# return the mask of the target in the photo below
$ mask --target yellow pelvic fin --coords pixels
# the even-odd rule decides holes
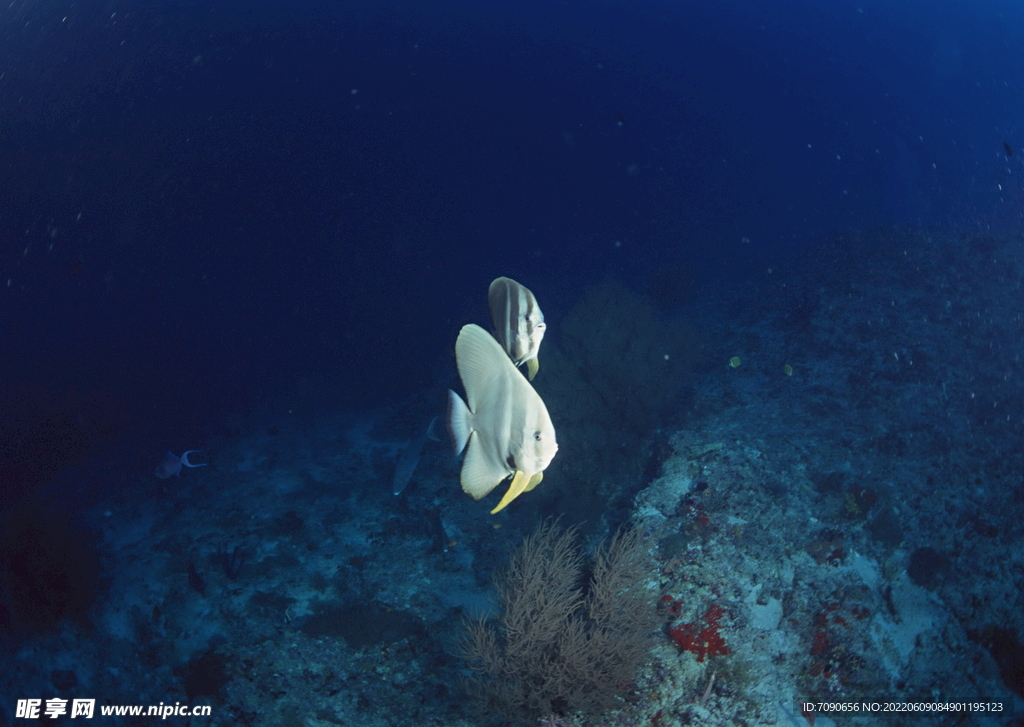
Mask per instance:
[[[490,513],[495,514],[503,509],[529,487],[531,479],[526,476],[522,471],[516,471],[511,483],[498,505]]]
[[[539,369],[539,362],[536,357],[530,359],[526,362],[528,371],[528,378],[531,382],[536,375]]]
[[[543,472],[538,472],[531,478],[525,490],[526,491],[530,491],[536,487],[543,479]]]

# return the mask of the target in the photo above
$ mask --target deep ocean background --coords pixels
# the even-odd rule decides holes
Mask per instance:
[[[625,0],[488,4],[465,2],[65,2],[16,0],[0,9],[0,506],[9,512],[25,501],[59,501],[73,511],[138,488],[168,448],[178,452],[230,435],[230,418],[272,411],[275,417],[361,416],[454,385],[453,341],[463,323],[487,321],[486,285],[500,274],[521,280],[539,295],[555,342],[559,324],[588,287],[612,279],[653,300],[662,316],[725,291],[755,290],[773,276],[810,280],[827,259],[856,260],[862,239],[880,260],[877,230],[937,231],[953,240],[1020,239],[1023,209],[1024,5],[1007,1],[798,2]],[[736,296],[730,314],[741,321],[752,302]]]
[[[15,2],[0,15],[0,157],[4,192],[0,205],[0,324],[5,408],[116,420],[108,429],[162,441],[312,377],[340,408],[371,408],[434,383],[459,326],[482,309],[481,290],[500,273],[544,287],[547,314],[556,319],[587,284],[612,274],[641,291],[665,268],[684,268],[698,281],[748,277],[787,263],[835,232],[896,223],[977,229],[1015,223],[1020,213],[1020,157],[1007,158],[1003,143],[1018,144],[1024,53],[1016,28],[1024,11],[1015,3],[552,3],[491,7],[474,4],[82,3]]]

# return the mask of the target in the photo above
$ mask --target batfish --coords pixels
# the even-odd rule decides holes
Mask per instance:
[[[495,339],[479,326],[469,323],[462,328],[456,342],[456,357],[459,374],[466,392],[466,402],[453,391],[449,391],[448,424],[456,454],[465,451],[460,480],[464,491],[478,501],[506,479],[512,477],[511,484],[492,514],[499,512],[523,492],[532,489],[541,481],[543,472],[558,451],[554,428],[544,402]]]
[[[495,337],[516,366],[527,365],[529,378],[531,382],[539,369],[538,353],[546,328],[543,315],[532,292],[517,282],[506,277],[499,277],[489,285],[488,300],[491,315],[495,330]]]

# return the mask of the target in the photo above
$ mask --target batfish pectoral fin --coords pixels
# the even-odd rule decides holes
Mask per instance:
[[[539,369],[539,362],[537,358],[532,358],[527,361],[528,377],[529,380],[532,381],[536,375]]]
[[[528,484],[525,489],[526,492],[533,490],[543,479],[543,472],[538,472],[531,478]]]
[[[511,483],[498,505],[490,512],[492,515],[497,513],[503,509],[521,494],[528,489],[531,479],[521,471],[516,471]]]

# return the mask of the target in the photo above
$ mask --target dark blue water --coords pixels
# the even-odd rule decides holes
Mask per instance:
[[[595,532],[626,519],[632,498],[658,475],[672,431],[700,428],[710,443],[754,435],[716,432],[729,405],[776,407],[765,384],[723,393],[721,377],[732,355],[776,373],[785,362],[821,367],[799,390],[822,406],[792,415],[845,423],[850,460],[818,467],[823,472],[886,468],[907,459],[946,482],[1020,493],[1020,249],[1024,204],[1024,7],[1014,2],[534,2],[497,5],[465,2],[15,2],[0,8],[0,508],[10,538],[51,544],[54,532],[79,532],[74,542],[41,547],[49,556],[8,555],[0,591],[22,591],[52,560],[85,577],[84,591],[36,622],[13,595],[0,598],[2,648],[69,649],[62,667],[102,698],[102,664],[69,646],[88,644],[112,617],[127,539],[102,530],[97,519],[120,503],[155,532],[202,538],[174,518],[188,500],[222,513],[249,489],[205,480],[216,470],[238,478],[263,466],[306,479],[306,489],[252,489],[255,509],[268,511],[293,496],[268,534],[254,535],[249,522],[213,518],[223,532],[200,553],[174,552],[182,594],[134,604],[158,625],[136,626],[123,643],[146,643],[149,670],[164,669],[157,684],[130,683],[151,702],[205,694],[181,686],[230,635],[174,652],[160,617],[201,591],[185,565],[217,563],[219,547],[242,542],[255,569],[256,545],[294,536],[284,514],[337,508],[333,521],[373,520],[387,542],[390,500],[338,504],[366,489],[390,487],[390,462],[457,384],[453,345],[462,324],[487,323],[486,286],[500,274],[522,281],[538,295],[555,345],[574,361],[565,327],[588,288],[613,280],[636,297],[624,319],[692,325],[691,353],[670,386],[657,379],[613,386],[581,364],[582,377],[609,401],[665,385],[663,399],[611,445],[580,429],[563,441],[564,499],[538,493],[529,517],[508,525],[504,554],[543,516],[572,514],[580,501]],[[905,395],[917,384],[952,401],[932,451],[885,444],[886,415],[864,389],[879,376]],[[423,458],[438,486],[420,492],[403,517],[433,506],[481,560],[487,509],[458,492],[458,466],[428,448]],[[1,688],[0,725],[13,723],[14,699],[58,692],[44,680],[58,666],[38,662]],[[474,719],[455,709],[459,663],[438,655],[429,668],[445,686],[422,720]],[[156,490],[152,471],[166,450],[206,449],[209,465]],[[964,626],[987,649],[997,625],[1017,648],[992,658],[1022,671],[1019,625],[990,616]],[[921,538],[879,545],[876,560],[928,546],[955,560],[954,545]],[[931,365],[919,380],[880,370],[911,355]],[[376,587],[364,583],[333,595],[338,603],[369,603]],[[900,433],[938,428],[935,409],[909,416]],[[575,435],[580,460],[605,463],[575,474],[565,463]],[[820,446],[799,422],[789,421],[797,450]],[[286,457],[340,469],[322,482]],[[1009,613],[1021,605],[1019,574],[1002,598]],[[885,461],[856,464],[867,440]],[[483,588],[492,564],[465,569]],[[65,629],[63,646],[36,644],[56,629]],[[664,340],[642,326],[622,338]],[[1020,513],[1020,497],[987,508]],[[872,294],[889,312],[850,301]],[[164,512],[152,524],[141,514],[148,502]],[[955,471],[940,452],[963,450]],[[595,328],[621,325],[607,310]],[[437,544],[429,523],[415,536]],[[857,532],[878,514],[842,526]],[[614,469],[616,487],[594,484]],[[587,360],[619,359],[621,347]],[[75,591],[75,577],[52,587]]]

